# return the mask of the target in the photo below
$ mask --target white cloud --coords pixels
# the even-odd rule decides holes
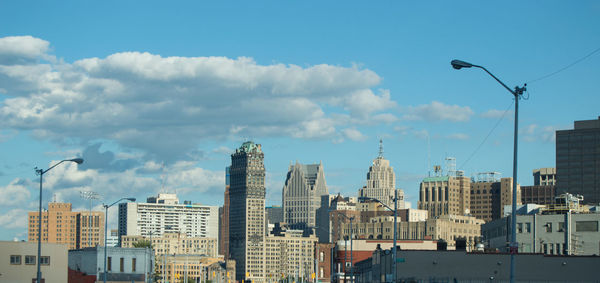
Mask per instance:
[[[4,207],[9,206],[21,206],[25,201],[29,199],[31,195],[28,189],[28,185],[32,185],[30,181],[19,179],[15,179],[5,186],[0,186],[0,202],[0,206]]]
[[[512,115],[508,115],[513,112],[511,111],[507,111],[492,109],[489,110],[480,114],[480,117],[484,118],[493,119],[497,119],[502,117],[503,115],[506,116],[506,115],[510,116]]]
[[[1,214],[0,215],[0,227],[7,229],[23,228],[27,228],[28,219],[28,211],[20,208],[9,210]]]
[[[466,134],[462,133],[455,133],[446,136],[447,139],[458,140],[466,140],[470,137]]]
[[[46,56],[49,46],[49,42],[41,39],[30,36],[10,36],[6,37],[0,38],[0,65],[17,64],[25,63],[37,58]]]
[[[434,122],[439,121],[464,122],[469,120],[474,113],[469,106],[449,105],[437,101],[433,101],[429,104],[421,105],[414,107],[407,107],[404,115],[401,119],[408,120],[422,120]]]
[[[342,130],[342,133],[344,137],[354,141],[364,141],[367,137],[361,133],[361,132],[354,128],[347,128]]]
[[[105,58],[84,58],[71,64],[61,62],[0,64],[0,84],[8,96],[0,105],[0,129],[30,130],[36,138],[62,141],[66,139],[87,142],[95,140],[110,140],[124,148],[140,150],[153,159],[172,161],[193,156],[198,144],[206,139],[219,140],[232,137],[283,136],[298,138],[333,138],[342,134],[339,129],[372,123],[390,123],[398,120],[393,114],[380,112],[396,106],[387,90],[371,91],[382,79],[372,71],[355,66],[344,67],[321,64],[307,67],[280,64],[260,65],[251,58],[201,57],[164,57],[155,54],[135,52],[114,53]],[[0,56],[16,57],[17,50],[22,58],[35,58],[47,56],[49,45],[47,41],[31,37],[22,37],[17,39],[0,38],[4,44],[0,51]],[[324,106],[336,108],[336,114],[329,114],[324,111]]]

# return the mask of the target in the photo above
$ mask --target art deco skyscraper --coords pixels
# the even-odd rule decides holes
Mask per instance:
[[[305,165],[298,163],[290,166],[282,192],[282,198],[284,221],[293,229],[304,229],[316,226],[316,212],[320,205],[322,195],[328,195],[328,190],[326,184],[324,172],[322,163]]]
[[[229,199],[229,253],[236,263],[236,281],[249,280],[256,282],[263,282],[265,275],[265,178],[264,155],[261,149],[261,145],[249,141],[244,143],[231,156]]]
[[[396,181],[394,170],[390,165],[390,161],[383,158],[383,151],[382,140],[380,140],[380,148],[378,157],[373,160],[373,165],[369,168],[369,172],[367,174],[367,185],[359,190],[359,196],[364,197],[376,198],[390,207],[394,207],[394,201]],[[403,209],[405,205],[403,199],[404,194],[402,190],[398,190],[398,209]]]

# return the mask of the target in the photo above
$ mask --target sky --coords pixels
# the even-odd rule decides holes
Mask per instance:
[[[477,173],[494,171],[512,177],[514,120],[514,102],[511,94],[481,69],[453,70],[449,61],[459,59],[486,67],[510,87],[528,85],[519,107],[518,183],[532,185],[532,169],[555,166],[555,130],[572,128],[575,120],[597,119],[600,114],[599,88],[600,44],[600,3],[596,1],[505,1],[501,3],[474,1],[61,1],[1,1],[0,12],[0,240],[27,240],[27,212],[39,209],[39,179],[33,168],[46,169],[64,159],[84,157],[84,164],[64,163],[43,174],[43,207],[50,201],[71,202],[75,211],[89,209],[89,202],[80,198],[80,191],[94,191],[103,197],[92,205],[96,210],[123,197],[136,197],[140,202],[160,192],[176,192],[180,199],[208,205],[222,205],[225,180],[224,168],[231,163],[231,153],[246,140],[262,144],[267,172],[267,205],[279,205],[286,173],[291,163],[323,163],[329,193],[355,195],[366,182],[366,174],[379,150],[379,139],[383,140],[384,156],[394,168],[398,186],[416,209],[419,183],[436,163],[447,169],[446,157],[456,158],[456,168],[475,178]],[[115,207],[109,210],[109,228],[117,228]]]

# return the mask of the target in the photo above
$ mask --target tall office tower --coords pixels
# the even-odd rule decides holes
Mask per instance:
[[[505,205],[512,205],[512,177],[499,179],[496,177],[499,173],[494,172],[478,173],[478,181],[471,183],[471,215],[487,222],[498,219],[503,217]],[[517,205],[521,205],[521,195],[520,186],[517,184]]]
[[[69,249],[78,249],[92,246],[103,245],[104,239],[104,212],[91,211],[91,226],[89,225],[90,221],[90,211],[72,212],[72,203],[60,203],[52,202],[48,204],[48,210],[42,213],[42,242],[66,244]],[[28,241],[34,242],[38,242],[38,233],[39,217],[38,212],[28,212]]]
[[[456,176],[446,175],[448,176],[439,176],[427,177],[420,183],[420,195],[418,205],[418,209],[428,210],[428,217],[431,218],[442,215],[464,215],[469,213],[470,205],[470,186],[471,182],[470,178],[463,176],[461,171],[457,171]]]
[[[304,165],[297,162],[290,166],[282,192],[282,198],[284,221],[288,224],[291,229],[301,230],[316,226],[316,211],[320,206],[321,196],[328,194],[323,167],[322,163]]]
[[[209,206],[197,204],[193,204],[189,201],[180,204],[176,194],[164,194],[160,193],[157,197],[151,197],[147,198],[147,203],[123,203],[119,204],[119,238],[124,235],[135,236],[137,235],[149,237],[151,233],[153,237],[158,237],[167,232],[176,232],[184,234],[188,237],[208,237],[218,239],[218,206]]]
[[[265,180],[264,154],[261,149],[261,145],[249,141],[244,143],[231,156],[229,198],[230,196],[229,223],[229,248],[230,258],[236,261],[236,281],[249,280],[256,282],[264,282],[265,278]]]
[[[230,167],[228,166],[225,171],[226,182],[224,196],[224,204],[222,208],[222,213],[220,217],[219,254],[224,255],[225,260],[229,258],[229,207],[229,203],[230,175]]]
[[[555,185],[556,183],[556,168],[542,168],[533,170],[534,186],[544,186]]]
[[[379,153],[378,157],[374,159],[367,175],[367,182],[365,187],[359,189],[359,196],[364,197],[376,198],[390,207],[394,207],[394,202],[396,181],[395,174],[388,160],[383,158],[383,149],[382,140],[380,140]],[[406,208],[403,201],[404,193],[402,190],[398,190],[398,198],[403,200],[398,202],[398,209]]]
[[[595,204],[600,203],[600,117],[596,120],[574,121],[574,130],[560,130],[556,131],[556,162],[557,194],[567,193],[583,195],[584,199],[584,203]]]
[[[280,206],[271,206],[265,208],[267,221],[270,224],[274,224],[284,222],[283,219],[283,208]]]

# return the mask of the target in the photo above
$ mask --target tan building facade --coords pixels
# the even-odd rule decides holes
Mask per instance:
[[[166,233],[161,237],[152,237],[151,242],[152,240],[153,249],[156,255],[169,254],[197,254],[217,258],[218,256],[218,242],[216,238],[188,237],[182,233]],[[149,238],[142,236],[122,236],[121,240],[122,244],[122,247],[132,248],[136,242],[144,240],[150,241]]]
[[[278,236],[270,235],[266,239],[265,253],[266,271],[266,278],[267,282],[272,282],[284,278],[302,278],[306,281],[312,278],[314,271],[314,260],[313,256],[315,251],[315,246],[318,240],[313,234],[309,237],[298,237],[287,235]]]
[[[42,242],[63,244],[67,245],[68,249],[78,249],[86,247],[94,247],[98,245],[103,245],[104,239],[104,213],[96,211],[89,212],[89,211],[76,212],[72,211],[72,205],[69,203],[60,203],[52,202],[48,204],[48,210],[42,212]],[[28,241],[33,242],[38,242],[39,212],[28,212]],[[89,225],[91,219],[91,226]]]
[[[0,241],[0,282],[21,283],[29,283],[34,282],[37,275],[37,243],[29,242]],[[41,245],[42,262],[40,266],[43,279],[47,282],[67,282],[68,278],[68,250],[66,244],[51,244],[46,243]]]
[[[470,214],[487,222],[496,219],[502,218],[504,214],[504,205],[512,205],[512,177],[507,178],[502,178],[498,181],[489,181],[475,182],[471,184],[471,209]],[[517,205],[521,204],[521,197],[520,186],[517,184]]]
[[[475,239],[481,235],[481,226],[485,222],[472,216],[441,215],[436,218],[417,222],[398,222],[397,225],[398,240],[446,240],[450,246],[454,246],[456,238],[465,238],[467,241],[467,245],[472,247],[475,243]],[[382,217],[372,218],[370,222],[353,223],[352,232],[356,239],[375,240],[393,240],[393,217],[384,216]],[[350,224],[344,224],[342,230],[342,237],[350,235]]]
[[[470,188],[471,182],[470,178],[462,176],[438,176],[434,177],[428,177],[423,180],[420,185],[420,195],[418,205],[419,209],[427,210],[429,219],[441,215],[463,215],[468,214],[470,207]]]

